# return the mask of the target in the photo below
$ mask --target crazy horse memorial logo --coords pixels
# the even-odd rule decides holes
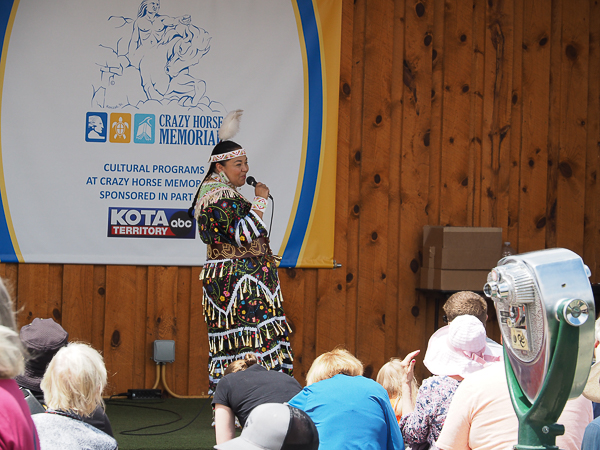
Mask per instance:
[[[91,106],[94,111],[88,113],[86,120],[86,141],[107,141],[97,137],[98,130],[106,129],[112,142],[127,142],[125,133],[130,127],[135,143],[154,143],[154,131],[158,121],[153,114],[136,114],[134,123],[126,120],[125,115],[112,112],[109,117],[95,111],[152,108],[174,104],[200,115],[223,115],[225,111],[224,105],[208,98],[206,82],[201,78],[200,60],[210,51],[211,38],[208,32],[192,23],[192,17],[188,14],[177,17],[161,14],[161,2],[157,0],[142,0],[135,18],[120,16],[109,16],[107,26],[95,53],[95,62],[99,69],[99,77],[93,84]],[[206,138],[204,142],[194,134],[194,143],[207,145]]]

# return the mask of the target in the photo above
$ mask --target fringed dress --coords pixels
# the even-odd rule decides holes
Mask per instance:
[[[201,186],[195,210],[201,240],[207,244],[207,261],[200,276],[203,286],[203,309],[208,329],[209,351],[209,379],[211,391],[215,387],[229,363],[253,352],[264,367],[292,374],[293,357],[289,340],[290,329],[282,307],[283,300],[278,277],[276,261],[269,247],[266,228],[261,218],[254,212],[255,204],[248,201],[231,185],[224,183],[218,176],[214,175]],[[256,198],[255,203],[262,199]]]

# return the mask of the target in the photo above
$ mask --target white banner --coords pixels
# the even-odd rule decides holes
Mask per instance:
[[[312,192],[301,185],[310,170],[318,174],[321,139],[317,148],[316,167],[307,167],[310,105],[312,101],[309,94],[310,40],[315,38],[319,52],[319,21],[311,2],[272,0],[201,1],[183,0],[102,0],[22,0],[0,7],[0,19],[3,33],[1,110],[2,202],[4,217],[0,218],[1,261],[59,263],[198,265],[204,263],[205,249],[198,236],[195,223],[186,215],[194,195],[207,170],[209,153],[218,141],[217,130],[225,114],[232,109],[244,109],[240,132],[234,139],[247,149],[251,175],[269,186],[276,203],[271,236],[273,251],[284,253],[286,244],[293,241],[293,226],[303,192]],[[315,24],[314,37],[307,36],[306,19]],[[245,186],[241,192],[252,199],[254,189]],[[299,249],[286,265],[297,265]],[[307,226],[295,239],[302,246]],[[318,194],[313,185],[311,203]],[[265,215],[267,224],[273,207]]]

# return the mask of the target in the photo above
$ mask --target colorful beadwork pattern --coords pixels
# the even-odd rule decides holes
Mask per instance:
[[[203,303],[204,313],[208,328],[209,348],[209,380],[212,391],[229,363],[249,353],[255,353],[260,363],[268,369],[283,371],[291,375],[293,356],[290,346],[289,337],[291,330],[286,320],[282,306],[283,300],[276,265],[268,254],[255,257],[236,259],[208,260],[200,276],[204,292]],[[224,186],[215,179],[206,189],[201,189],[201,197],[197,203],[203,205],[196,210],[200,237],[207,244],[229,244],[239,246],[248,246],[260,236],[267,236],[265,225],[258,215],[251,210],[252,204],[229,186]]]
[[[264,198],[259,196],[255,196],[252,205],[252,209],[260,212],[264,212],[266,210],[267,204],[267,199]]]
[[[209,159],[209,163],[225,161],[226,160],[232,159],[237,157],[246,155],[246,151],[242,148],[243,149],[238,149],[233,151],[221,154],[216,155],[212,155]]]

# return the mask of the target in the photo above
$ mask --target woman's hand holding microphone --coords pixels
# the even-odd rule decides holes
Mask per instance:
[[[270,191],[268,187],[263,183],[260,182],[256,182],[255,186],[255,195],[258,196],[262,197],[266,199],[270,197]]]

